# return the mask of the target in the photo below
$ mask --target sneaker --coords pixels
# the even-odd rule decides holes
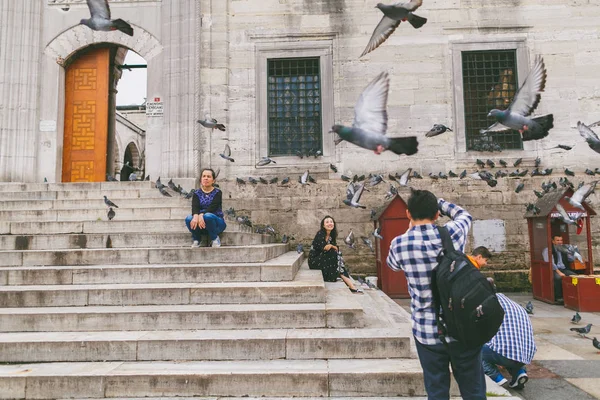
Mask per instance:
[[[194,240],[191,247],[194,248],[199,248],[200,246],[200,244],[198,240]]]
[[[218,235],[216,239],[212,241],[212,247],[221,247],[221,242],[219,236],[218,238]]]
[[[528,380],[528,376],[525,370],[524,369],[520,369],[517,374],[511,381],[509,385],[510,388],[518,389],[519,390],[523,389],[525,384]]]
[[[501,386],[505,385],[508,381],[502,374],[498,374],[494,379],[493,377],[494,382]]]

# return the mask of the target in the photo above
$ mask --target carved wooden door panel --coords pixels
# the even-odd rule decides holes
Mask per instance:
[[[70,65],[66,72],[65,111],[62,182],[96,182],[105,181],[108,125],[109,67],[110,52],[108,48],[94,50],[81,56]]]

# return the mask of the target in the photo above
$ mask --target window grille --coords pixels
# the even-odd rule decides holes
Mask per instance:
[[[275,59],[268,59],[268,75],[267,86],[268,108],[268,148],[269,156],[276,156],[297,155],[298,151],[304,155],[322,151],[321,87],[320,76],[320,57],[311,58]]]
[[[462,51],[463,84],[464,92],[466,140],[467,151],[472,150],[487,151],[513,149],[523,149],[520,134],[516,131],[500,133],[492,133],[482,136],[479,131],[488,127],[493,124],[496,120],[486,117],[490,110],[495,108],[503,110],[508,107],[516,92],[518,79],[517,75],[516,50],[492,50],[488,51]]]

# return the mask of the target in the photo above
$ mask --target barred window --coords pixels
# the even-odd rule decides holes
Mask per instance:
[[[517,89],[517,63],[516,50],[462,51],[462,61],[466,147],[467,151],[472,150],[486,151],[514,149],[523,149],[521,137],[518,131],[499,133],[492,133],[482,136],[479,131],[486,128],[496,121],[486,116],[492,108],[505,110],[510,104]]]
[[[320,57],[309,57],[307,58],[286,58],[268,59],[267,65],[268,71],[267,81],[268,119],[268,156],[293,156],[300,152],[304,154],[313,154],[317,151],[323,151],[322,134],[321,90]]]

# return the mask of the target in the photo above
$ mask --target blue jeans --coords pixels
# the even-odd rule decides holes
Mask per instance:
[[[525,370],[524,364],[507,358],[496,352],[486,345],[484,345],[482,349],[482,363],[485,374],[494,380],[500,373],[497,368],[497,366],[504,366],[513,378],[517,376],[520,369]]]
[[[198,226],[193,230],[190,225],[193,218],[193,215],[188,215],[185,220],[185,223],[188,229],[192,234],[193,240],[200,242],[202,234],[208,234],[211,241],[216,239],[220,233],[221,233],[225,230],[226,226],[224,219],[219,217],[214,214],[210,213],[205,213],[203,217],[206,224],[206,228],[202,229]]]
[[[421,365],[423,369],[425,388],[428,395],[428,400],[448,400],[450,396],[450,374],[449,367],[451,363],[454,377],[458,384],[463,400],[486,400],[486,390],[485,377],[482,366],[481,348],[467,349],[459,342],[449,342],[447,348],[444,344],[430,345],[423,345],[415,338],[416,347]]]

